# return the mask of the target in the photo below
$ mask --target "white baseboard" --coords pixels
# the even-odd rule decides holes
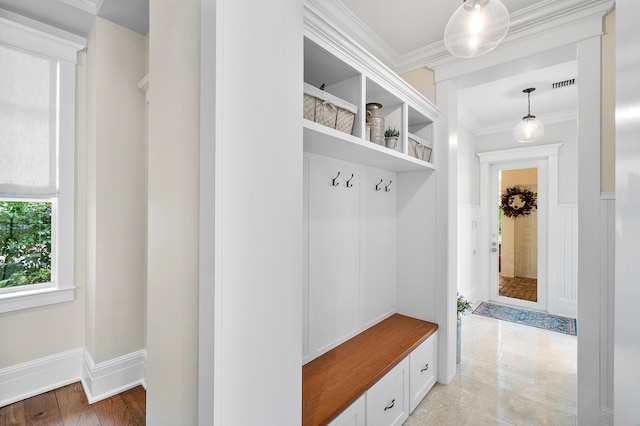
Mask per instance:
[[[82,367],[82,383],[89,403],[93,403],[125,391],[139,385],[146,387],[146,382],[147,354],[145,349],[119,357],[96,365],[89,354],[85,349]]]
[[[75,349],[14,366],[8,367],[0,370],[0,407],[64,386],[79,380],[81,376],[83,349]]]
[[[606,407],[605,407],[601,409],[601,420],[600,422],[601,426],[613,426],[614,424],[614,413],[613,409]]]
[[[0,369],[0,407],[76,382],[81,381],[90,404],[109,397],[139,385],[147,387],[146,380],[147,356],[146,351],[142,350],[113,359],[96,365],[86,349],[79,348],[10,367]]]

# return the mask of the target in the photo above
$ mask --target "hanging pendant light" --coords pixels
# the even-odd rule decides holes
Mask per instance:
[[[528,101],[528,113],[516,127],[513,133],[516,140],[523,143],[534,142],[540,140],[544,135],[544,126],[535,116],[530,114],[530,93],[536,89],[534,88],[528,88],[523,90],[523,93],[527,93]]]
[[[508,10],[499,0],[466,0],[454,13],[447,23],[444,34],[444,45],[450,53],[461,58],[469,58],[479,56],[493,50],[504,38],[509,28],[510,18]]]

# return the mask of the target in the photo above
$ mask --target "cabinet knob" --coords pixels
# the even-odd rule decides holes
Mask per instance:
[[[428,370],[429,368],[429,364],[427,363],[420,371],[421,373]]]
[[[384,409],[384,411],[386,411],[393,408],[395,404],[395,399],[393,399],[390,404],[391,405],[386,406]]]

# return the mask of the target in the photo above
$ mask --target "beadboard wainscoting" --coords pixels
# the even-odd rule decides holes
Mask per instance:
[[[480,206],[469,204],[458,204],[458,273],[457,277],[458,283],[457,288],[459,293],[468,300],[473,302],[482,299],[483,295],[480,290],[480,282],[478,261],[478,227]]]
[[[578,208],[577,204],[559,204],[557,211],[558,234],[550,240],[550,248],[555,247],[556,254],[552,257],[557,261],[558,268],[556,276],[550,280],[550,286],[556,286],[557,303],[555,311],[550,313],[574,318],[577,317],[578,283]],[[550,302],[550,308],[553,306]]]
[[[616,241],[615,224],[615,192],[602,192],[600,200],[600,239],[602,243],[600,247],[600,292],[600,334],[601,338],[600,353],[600,367],[602,378],[600,382],[601,408],[601,414],[600,425],[614,426],[613,398],[614,392],[614,320],[615,314],[614,310],[615,288],[614,284],[615,274],[615,247]]]
[[[79,348],[5,368],[0,370],[0,407],[76,382],[81,380],[89,403],[93,403],[137,386],[141,385],[146,389],[147,354],[145,349],[101,363],[95,364],[86,349]]]

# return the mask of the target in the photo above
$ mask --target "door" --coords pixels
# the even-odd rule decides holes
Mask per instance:
[[[546,234],[546,221],[539,218],[544,218],[546,181],[545,177],[546,159],[524,162],[496,164],[491,165],[491,214],[490,299],[496,302],[538,310],[546,310],[546,277],[545,262],[539,262],[545,255],[539,251],[544,245],[538,243]]]

